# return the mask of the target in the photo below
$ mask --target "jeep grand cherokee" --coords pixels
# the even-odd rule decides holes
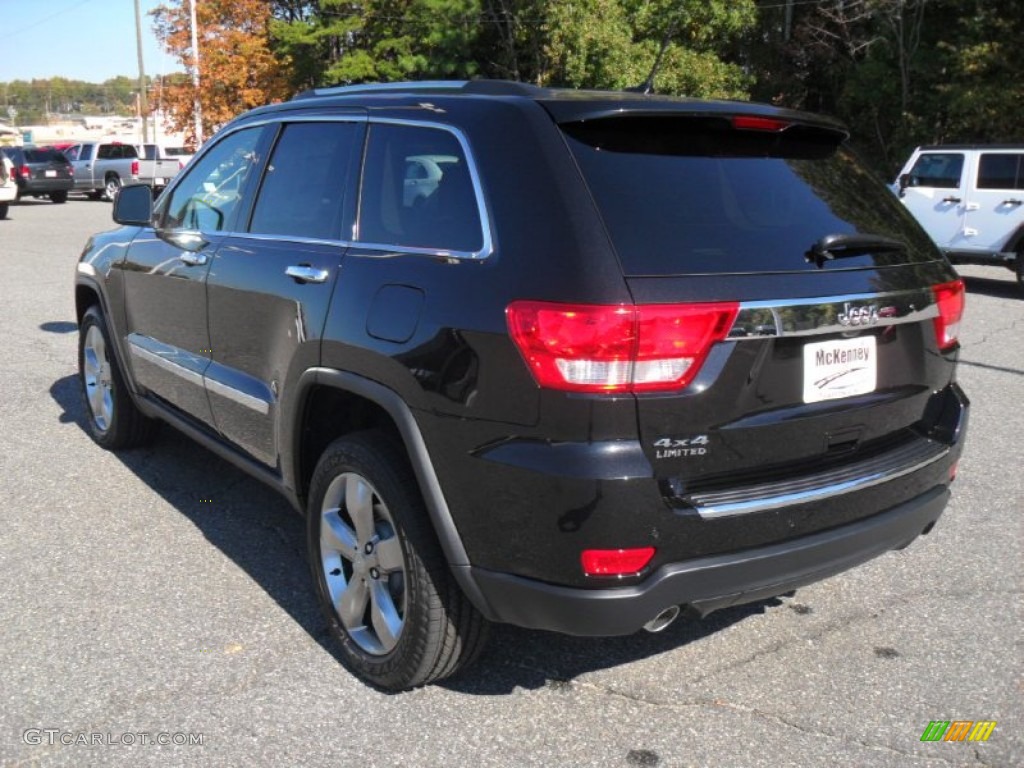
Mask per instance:
[[[164,420],[284,494],[308,520],[308,552],[316,593],[350,670],[376,686],[400,690],[448,676],[475,658],[491,621],[589,636],[662,629],[683,610],[694,615],[787,592],[909,543],[934,525],[945,507],[964,437],[968,402],[954,379],[964,292],[955,272],[901,205],[846,149],[844,127],[826,118],[758,105],[539,88],[515,83],[476,81],[327,88],[245,114],[224,127],[154,204],[146,187],[124,187],[113,209],[121,229],[91,239],[76,270],[81,381],[94,440],[110,450],[138,445]],[[424,158],[441,158],[429,185],[417,185]]]

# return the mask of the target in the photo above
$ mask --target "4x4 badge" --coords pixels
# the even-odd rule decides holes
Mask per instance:
[[[656,441],[652,444],[656,449],[655,459],[680,458],[692,456],[702,456],[707,454],[707,446],[709,442],[707,435],[700,435],[690,438],[663,438]]]
[[[879,310],[877,306],[872,304],[861,306],[853,306],[850,302],[846,302],[844,306],[844,311],[838,315],[838,320],[841,325],[846,326],[865,326],[878,324],[879,316]]]

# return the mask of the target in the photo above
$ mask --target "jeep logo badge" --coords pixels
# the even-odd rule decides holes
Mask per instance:
[[[849,302],[845,302],[844,311],[838,315],[838,320],[841,325],[846,326],[865,326],[878,324],[879,316],[879,311],[876,305],[854,306]]]

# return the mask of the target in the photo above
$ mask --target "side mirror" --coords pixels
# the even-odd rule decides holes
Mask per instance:
[[[135,184],[122,187],[115,198],[113,205],[113,218],[118,224],[140,226],[148,226],[152,225],[153,209],[152,189],[146,184]]]
[[[910,186],[910,181],[911,179],[910,174],[901,174],[898,179],[899,191],[899,196],[902,197],[905,195],[905,191],[908,186]]]

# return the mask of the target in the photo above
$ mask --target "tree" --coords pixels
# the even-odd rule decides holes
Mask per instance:
[[[287,76],[290,63],[287,58],[277,55],[271,50],[269,30],[272,8],[271,0],[196,0],[200,79],[199,95],[204,135],[209,136],[218,128],[243,111],[289,97],[291,90]],[[179,59],[185,68],[191,70],[195,59],[192,49],[188,0],[174,0],[153,10],[157,36],[164,48]],[[164,107],[169,111],[173,129],[185,133],[187,142],[194,145],[194,92],[191,82],[178,81],[166,86],[163,96]]]
[[[347,2],[343,0],[321,0],[307,3],[286,2],[285,15],[271,26],[275,49],[295,62],[293,84],[299,87],[413,79],[464,78],[480,72],[472,53],[477,37],[481,11],[479,0],[367,0],[363,2]]]

